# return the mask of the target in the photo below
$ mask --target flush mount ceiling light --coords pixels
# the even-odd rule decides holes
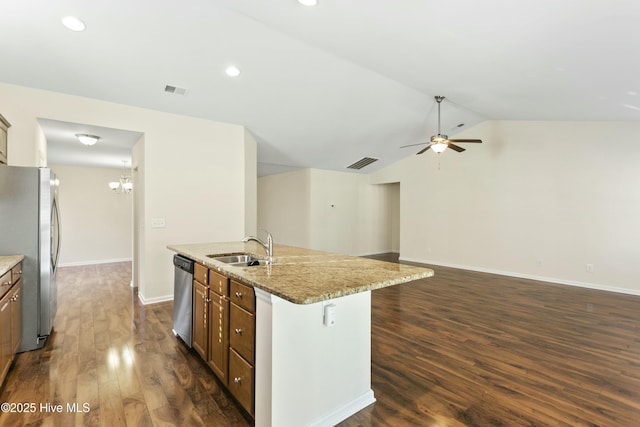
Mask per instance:
[[[303,5],[304,6],[315,6],[319,3],[318,2],[317,0],[297,0],[299,4]]]
[[[240,69],[235,66],[230,66],[225,69],[225,74],[228,76],[232,77],[236,77],[240,75]]]
[[[76,134],[76,136],[81,143],[88,146],[91,146],[97,143],[100,138],[99,136],[87,134]]]
[[[86,27],[83,21],[73,16],[65,16],[67,17],[63,17],[61,21],[66,28],[72,31],[79,32],[84,31]]]

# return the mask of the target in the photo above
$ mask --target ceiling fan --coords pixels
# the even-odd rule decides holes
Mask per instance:
[[[402,148],[419,145],[426,144],[428,145],[417,153],[417,155],[424,153],[430,148],[437,153],[441,153],[448,147],[455,151],[460,152],[465,151],[465,149],[452,143],[482,143],[482,140],[478,139],[449,139],[447,135],[441,133],[440,103],[446,98],[443,96],[435,96],[435,99],[438,105],[438,134],[431,136],[430,141],[426,143],[413,144],[400,147]]]

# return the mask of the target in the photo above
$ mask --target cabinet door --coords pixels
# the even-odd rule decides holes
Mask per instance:
[[[193,336],[192,343],[193,347],[200,355],[203,359],[207,360],[208,348],[208,321],[207,310],[208,288],[194,279],[193,298]]]
[[[207,360],[208,364],[223,383],[227,385],[228,369],[228,330],[229,302],[224,296],[218,295],[213,289],[209,289],[209,305],[208,309],[209,317],[209,356]]]
[[[4,129],[0,128],[0,163],[5,164],[9,163],[8,162],[8,158],[7,153],[8,149],[7,138],[7,133]]]
[[[11,327],[11,357],[15,354],[22,340],[22,310],[21,306],[22,288],[22,280],[18,280],[10,295]]]
[[[7,373],[12,360],[11,337],[11,306],[10,295],[5,295],[0,301],[0,382],[3,381]]]

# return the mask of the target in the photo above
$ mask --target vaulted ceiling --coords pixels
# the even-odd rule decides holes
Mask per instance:
[[[365,156],[381,159],[361,170],[369,173],[416,152],[400,146],[426,141],[437,129],[433,95],[444,95],[442,131],[450,135],[486,119],[558,120],[640,120],[640,2],[629,0],[438,0],[322,0],[314,7],[301,6],[296,0],[117,0],[101,1],[61,0],[6,0],[0,9],[0,81],[220,121],[244,125],[257,137],[260,174],[303,167],[340,170]],[[75,15],[87,25],[84,32],[72,32],[61,25],[61,17]],[[231,79],[224,71],[231,63],[240,69],[240,76]],[[185,96],[164,92],[167,85],[187,89]]]

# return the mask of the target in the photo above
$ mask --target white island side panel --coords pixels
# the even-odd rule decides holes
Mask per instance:
[[[312,304],[301,305],[292,303],[256,288],[256,400],[255,415],[256,427],[285,426],[332,426],[375,401],[371,385],[371,295],[369,291]],[[335,306],[335,325],[330,327],[324,325],[324,307],[331,304]]]

